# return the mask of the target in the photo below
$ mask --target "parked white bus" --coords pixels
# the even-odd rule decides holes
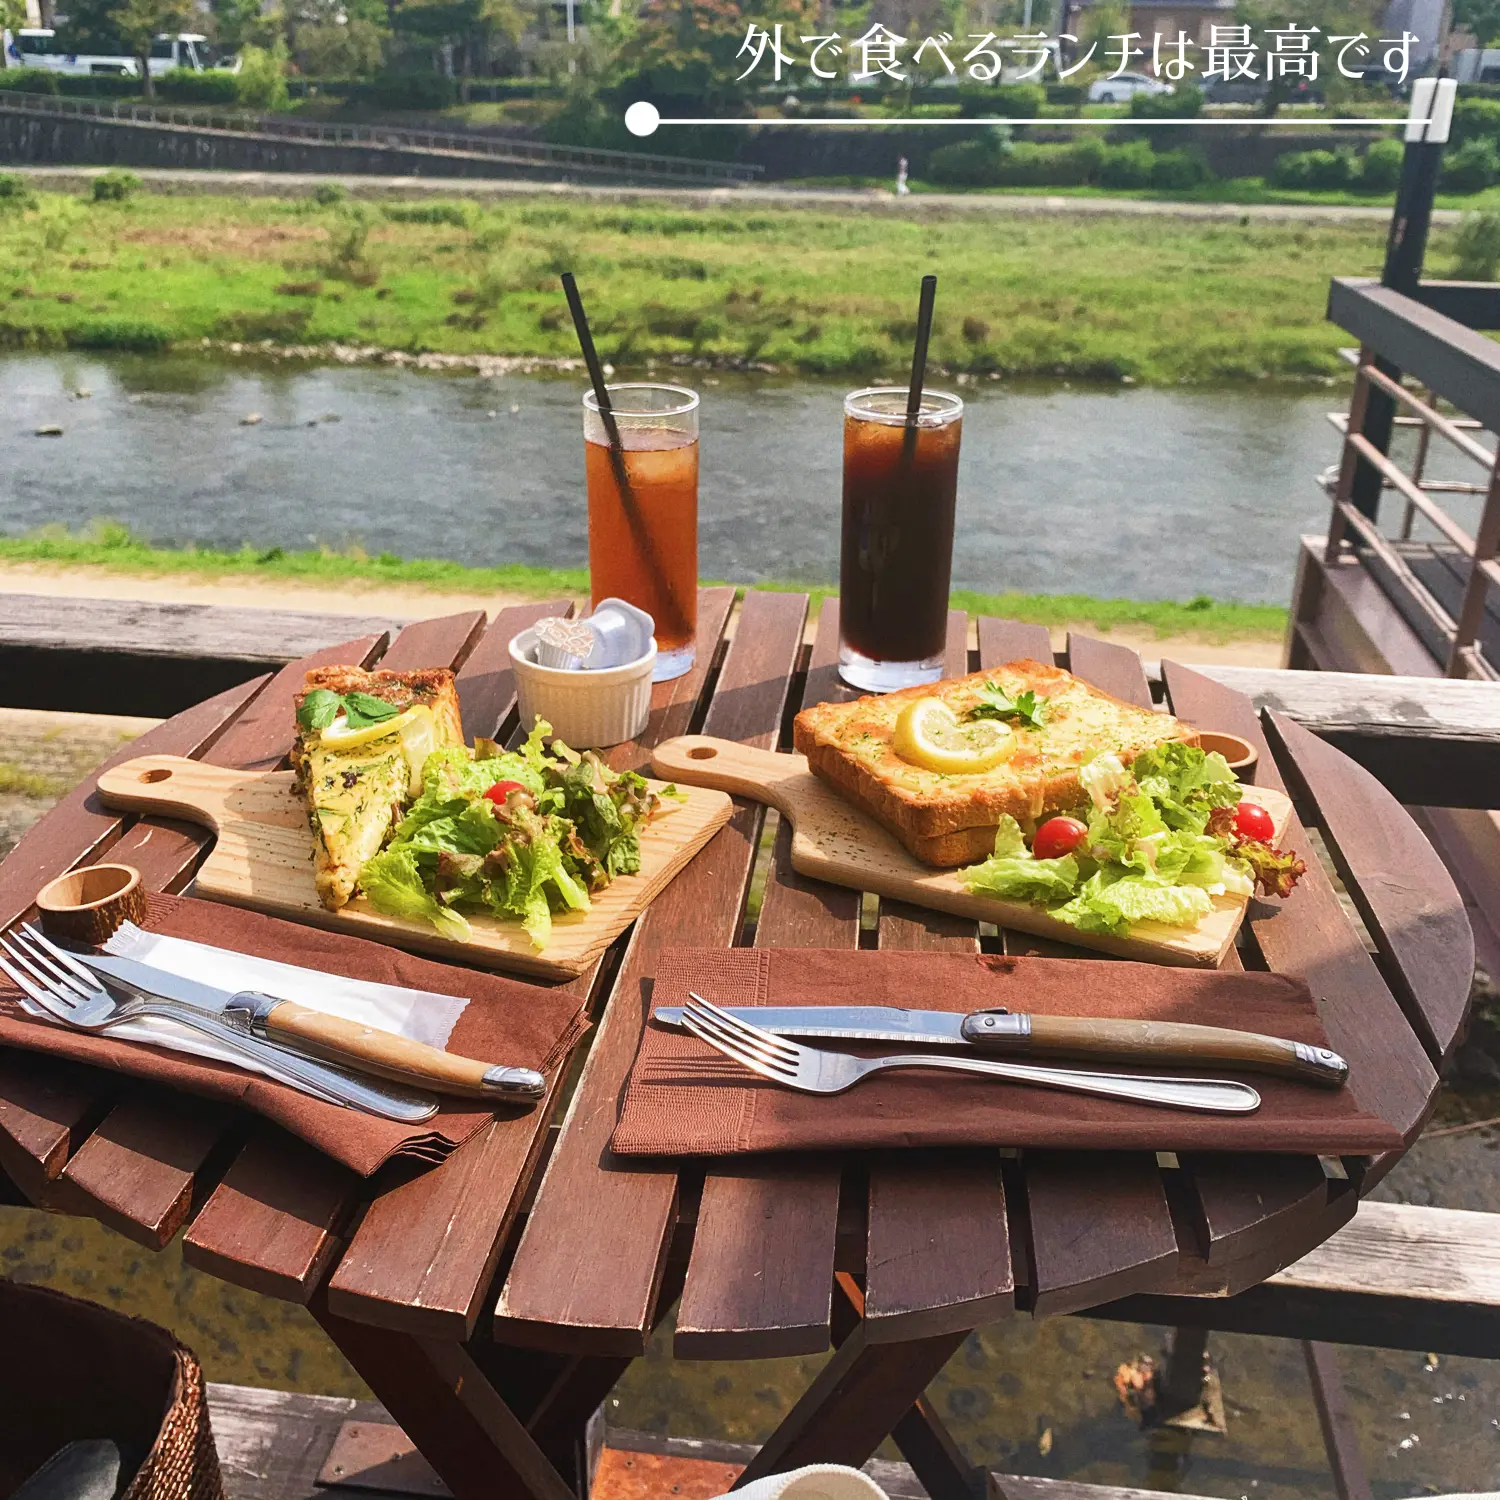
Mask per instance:
[[[84,52],[71,51],[67,33],[44,28],[22,28],[14,32],[3,32],[5,66],[41,69],[72,76],[100,75],[139,76],[138,60],[123,50]],[[221,60],[204,35],[183,33],[175,35],[161,34],[153,42],[149,64],[150,76],[157,77],[177,68],[198,71],[221,69],[238,72],[239,58]]]

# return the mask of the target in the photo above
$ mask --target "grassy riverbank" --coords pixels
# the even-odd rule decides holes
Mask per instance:
[[[366,206],[258,198],[137,196],[118,203],[45,193],[0,213],[0,347],[156,348],[214,340],[291,345],[342,343],[398,350],[560,356],[577,354],[557,277],[570,267],[581,277],[604,355],[620,367],[680,359],[760,363],[803,372],[896,377],[909,355],[917,281],[929,269],[943,278],[932,358],[948,371],[1168,383],[1338,376],[1343,334],[1323,319],[1329,276],[1376,271],[1385,234],[1381,225],[1039,217],[980,218],[936,210],[921,220],[850,210],[606,205],[521,197],[490,205],[453,200]],[[1447,231],[1436,231],[1431,263],[1444,266]]]
[[[479,568],[444,559],[412,559],[327,550],[180,550],[155,547],[116,524],[102,522],[79,532],[52,527],[23,537],[0,537],[0,565],[99,570],[145,578],[177,577],[229,583],[245,581],[428,591],[434,594],[551,598],[588,595],[588,575],[585,569],[553,569],[513,564]],[[1282,607],[1218,601],[1202,596],[1186,602],[1101,599],[1086,595],[987,594],[957,589],[951,597],[954,608],[1056,627],[1076,625],[1102,631],[1140,631],[1160,637],[1191,636],[1214,642],[1279,639],[1285,630],[1286,612]],[[807,591],[819,599],[832,589],[787,582],[755,585],[763,589]]]

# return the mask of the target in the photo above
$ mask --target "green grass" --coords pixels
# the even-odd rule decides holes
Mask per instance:
[[[7,761],[0,761],[0,795],[18,796],[30,799],[55,799],[69,790],[74,783],[67,779],[37,772]]]
[[[583,569],[552,569],[515,564],[481,568],[443,559],[403,559],[390,554],[371,556],[360,551],[259,549],[169,549],[152,546],[118,523],[100,521],[77,532],[51,526],[22,537],[0,537],[0,562],[94,567],[137,576],[189,576],[213,580],[253,579],[339,586],[352,581],[464,593],[506,593],[543,598],[587,595],[589,574]],[[1086,595],[987,594],[957,589],[950,598],[954,608],[1050,626],[1080,625],[1099,630],[1128,629],[1153,632],[1156,636],[1191,635],[1215,641],[1279,638],[1285,631],[1286,611],[1283,607],[1215,601],[1203,595],[1186,602],[1101,599]],[[769,590],[810,592],[814,612],[829,588],[788,582],[755,585]]]
[[[152,348],[217,340],[287,344],[345,342],[409,351],[577,356],[557,275],[572,267],[583,285],[603,356],[620,368],[676,358],[863,377],[897,374],[909,357],[918,280],[928,270],[942,276],[932,360],[947,370],[1169,384],[1345,375],[1336,351],[1348,337],[1323,320],[1329,276],[1378,270],[1385,226],[1045,216],[984,218],[936,208],[919,219],[872,214],[856,201],[846,209],[612,204],[520,198],[466,207],[459,223],[392,222],[374,205],[367,243],[339,263],[334,246],[348,238],[348,211],[303,201],[142,195],[117,205],[42,194],[37,209],[0,215],[0,347]],[[1435,231],[1428,261],[1435,275],[1446,271],[1448,230]]]

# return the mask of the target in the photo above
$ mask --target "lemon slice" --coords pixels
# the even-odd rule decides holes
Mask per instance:
[[[1012,755],[1016,747],[1016,735],[1008,725],[992,719],[960,722],[944,702],[932,696],[911,702],[901,713],[894,728],[893,747],[902,758],[929,770],[950,774],[976,774],[989,770]]]
[[[323,729],[320,736],[322,747],[332,750],[353,749],[404,731],[407,726],[425,717],[430,722],[432,717],[430,709],[424,705],[415,705],[402,713],[363,728],[351,729],[342,716]]]
[[[412,716],[400,729],[402,751],[408,763],[409,795],[415,798],[421,794],[423,787],[422,773],[427,756],[438,748],[436,721],[431,709],[425,705],[417,705],[409,712]]]

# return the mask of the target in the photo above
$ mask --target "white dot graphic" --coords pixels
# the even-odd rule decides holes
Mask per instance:
[[[637,101],[628,107],[624,116],[624,122],[628,130],[637,137],[645,137],[655,133],[660,123],[660,115],[658,109],[648,101]]]

